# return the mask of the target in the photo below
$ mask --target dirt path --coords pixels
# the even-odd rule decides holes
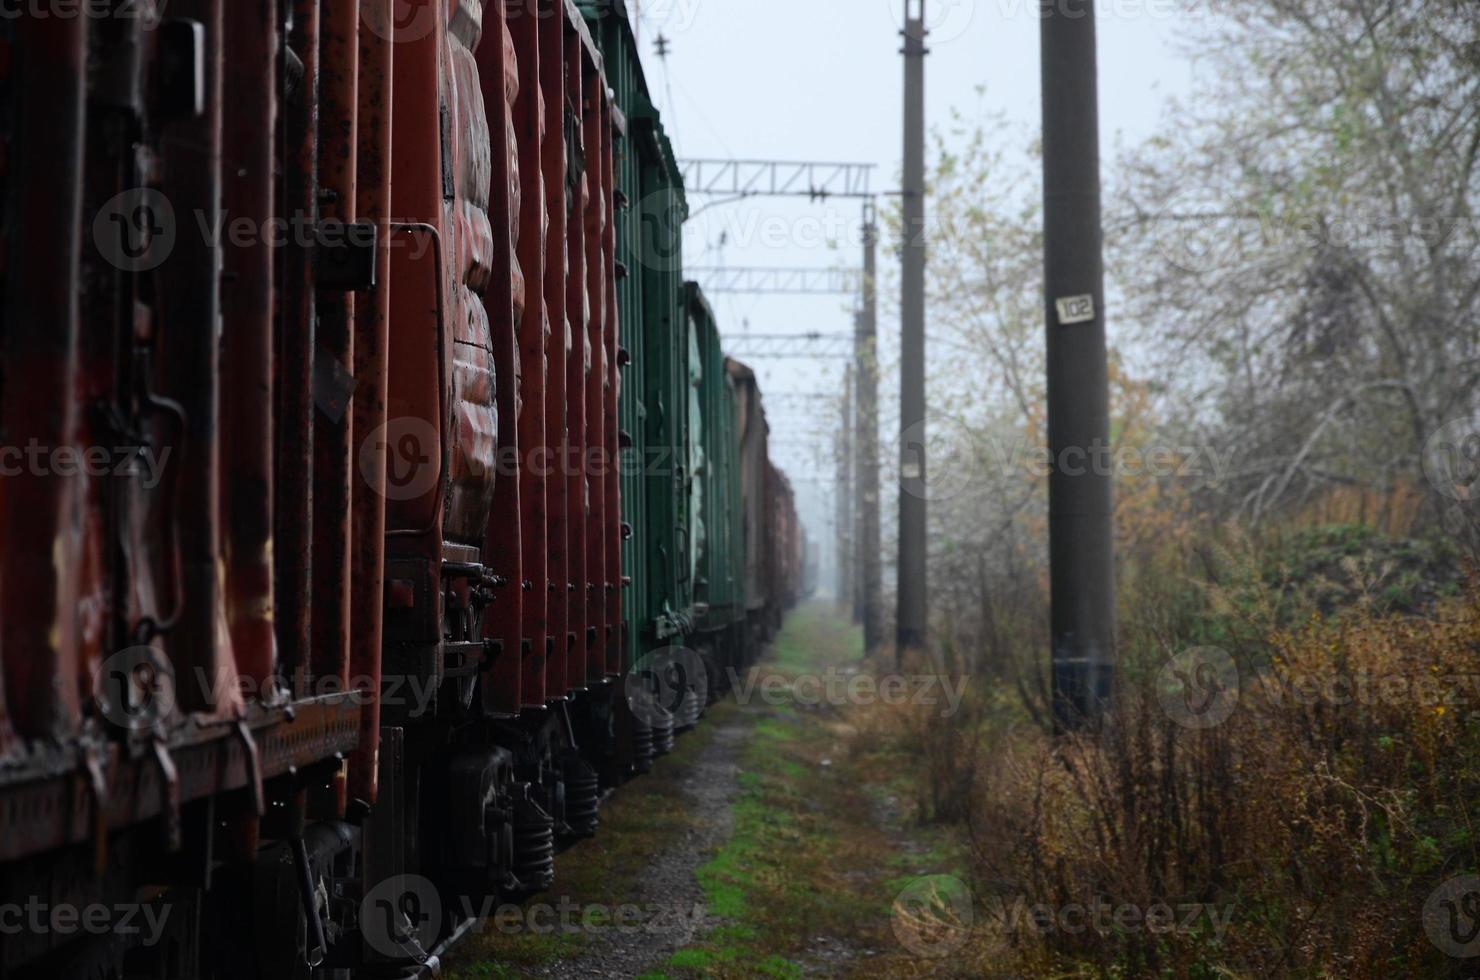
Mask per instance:
[[[789,687],[797,678],[862,670],[858,632],[826,605],[814,604],[795,611],[757,675],[782,682],[779,700],[740,686],[647,775],[624,786],[603,805],[601,832],[558,857],[555,888],[532,903],[571,905],[578,920],[573,928],[532,929],[528,906],[514,928],[489,927],[454,954],[446,980],[607,977],[643,980],[860,978],[982,976],[951,959],[923,960],[903,942],[894,927],[893,902],[920,877],[952,870],[958,849],[941,834],[916,826],[910,814],[919,758],[901,747],[888,722],[853,707],[795,700]]]
[[[692,817],[692,827],[678,838],[666,841],[648,868],[631,883],[635,893],[623,901],[642,907],[662,910],[639,931],[609,930],[594,938],[576,957],[530,969],[527,975],[575,980],[591,977],[630,978],[657,971],[676,950],[702,940],[719,922],[704,911],[704,895],[694,873],[733,832],[731,806],[738,792],[739,759],[751,732],[751,724],[742,715],[732,715],[715,725],[711,739],[686,766],[680,785],[680,804]],[[560,863],[580,862],[580,847],[563,854]]]

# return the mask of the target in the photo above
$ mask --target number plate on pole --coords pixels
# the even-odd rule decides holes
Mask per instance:
[[[1095,304],[1093,295],[1081,295],[1057,299],[1056,304],[1058,318],[1061,325],[1070,325],[1092,321],[1095,317]]]

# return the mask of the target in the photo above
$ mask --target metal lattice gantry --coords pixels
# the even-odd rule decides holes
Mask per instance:
[[[787,334],[743,334],[727,339],[726,352],[739,360],[785,358],[808,359],[853,359],[854,336],[850,334],[827,334],[812,332]]]
[[[871,198],[875,196],[870,187],[875,164],[784,161],[693,159],[679,162],[685,188],[689,195],[711,195],[744,198],[756,196],[804,197],[815,201],[831,198]]]
[[[737,293],[762,294],[855,294],[860,290],[862,282],[862,270],[843,268],[756,267],[693,267],[687,272],[701,284],[706,294]]]

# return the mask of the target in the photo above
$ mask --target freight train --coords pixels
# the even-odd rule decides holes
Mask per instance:
[[[754,372],[725,356],[711,306],[682,272],[685,190],[620,0],[85,0],[0,18],[0,544],[0,978],[325,978],[430,976],[460,927],[457,899],[525,895],[551,887],[556,849],[596,832],[604,793],[653,764],[773,634],[801,588],[804,540],[789,482],[769,459],[767,421]]]

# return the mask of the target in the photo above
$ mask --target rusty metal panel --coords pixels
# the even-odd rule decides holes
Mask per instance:
[[[394,230],[390,256],[390,301],[386,425],[382,433],[367,433],[360,441],[379,438],[386,452],[386,549],[388,582],[385,603],[382,671],[427,678],[427,664],[437,664],[443,638],[444,604],[442,570],[446,546],[443,535],[444,509],[449,469],[452,329],[449,320],[451,261],[444,192],[443,116],[441,53],[445,44],[444,20],[431,14],[441,0],[418,0],[407,13],[414,24],[431,23],[432,30],[393,36],[392,120],[395,137],[391,147],[391,212],[402,224]]]
[[[489,214],[492,243],[492,281],[483,299],[497,381],[497,446],[500,457],[518,456],[519,349],[516,323],[526,301],[525,283],[515,255],[517,230],[513,220],[519,209],[516,175],[518,150],[511,109],[519,88],[517,58],[502,3],[494,3],[485,14],[484,30],[486,41],[476,50],[491,163]],[[495,714],[516,714],[521,703],[524,576],[523,568],[520,483],[517,467],[498,466],[495,472],[495,518],[487,521],[485,562],[511,585],[500,594],[484,616],[484,635],[502,644],[502,652],[484,681],[483,707]]]
[[[348,765],[348,795],[373,805],[377,797],[385,564],[386,441],[365,435],[383,432],[387,419],[389,320],[390,316],[391,180],[393,31],[391,0],[362,0],[361,15],[367,29],[361,33],[358,96],[357,218],[377,228],[375,259],[377,288],[357,304],[354,325],[354,354],[357,385],[352,420],[356,444],[356,477],[352,484],[351,608],[360,611],[351,639],[350,670],[362,700],[358,743]]]
[[[353,330],[356,295],[343,289],[318,290],[316,344],[314,353],[313,560],[311,629],[312,641],[311,667],[315,678],[334,678],[341,686],[348,686],[350,629],[351,490],[354,470],[350,404],[355,392]],[[350,225],[356,218],[358,84],[360,19],[358,0],[323,0],[321,30],[319,157],[323,221]]]
[[[519,208],[510,105],[519,85],[509,37],[496,4],[490,5],[485,31],[475,0],[459,0],[449,4],[441,98],[448,112],[449,169],[448,270],[453,279],[449,310],[453,333],[453,417],[449,507],[444,530],[447,540],[477,546],[484,544],[495,492],[517,507],[517,487],[509,494],[502,482],[507,475],[495,467],[496,451],[505,444],[505,430],[517,420],[517,389],[503,382],[518,375],[512,311],[522,304],[522,278],[509,250],[517,233],[509,221]],[[502,39],[502,68],[494,72],[474,58],[482,34],[489,38],[481,51],[498,50]],[[512,567],[500,572],[516,583],[520,580]]]
[[[276,342],[276,401],[275,558],[277,638],[286,673],[291,677],[295,696],[308,688],[312,563],[313,360],[316,326],[311,246],[304,235],[293,235],[285,248]],[[283,121],[284,159],[282,213],[311,227],[317,223],[319,0],[293,0],[293,30],[286,41],[303,68],[295,97],[286,101]]]
[[[34,438],[44,448],[76,447],[81,409],[74,398],[79,356],[79,278],[87,33],[87,18],[22,18],[15,23],[17,115],[7,177],[8,211],[27,235],[24,247],[7,248],[4,294],[4,360],[6,379],[0,410],[8,443],[24,445]],[[4,653],[4,678],[13,722],[23,736],[51,739],[70,735],[80,722],[80,661],[76,609],[81,538],[74,514],[82,491],[80,480],[28,470],[7,479],[0,522],[5,544],[0,562],[0,648]]]
[[[567,183],[574,198],[573,217],[567,228],[567,317],[571,330],[571,348],[566,375],[567,445],[564,457],[567,475],[567,555],[571,587],[568,632],[571,643],[566,686],[569,692],[586,690],[587,626],[586,523],[589,503],[585,469],[582,463],[586,442],[585,381],[591,366],[590,338],[587,327],[590,317],[590,301],[585,274],[585,214],[591,195],[583,128],[580,122],[580,101],[584,92],[583,66],[580,37],[572,31],[567,34],[565,53],[567,97],[566,108],[570,122],[567,156],[581,161],[579,172],[568,175]]]
[[[178,536],[181,603],[177,620],[163,638],[178,677],[193,679],[178,688],[180,707],[185,711],[232,717],[242,711],[242,699],[231,648],[223,593],[220,488],[222,476],[220,393],[221,244],[199,235],[180,234],[168,259],[156,274],[161,281],[162,392],[180,405],[185,419],[184,448],[177,465],[177,500],[189,503],[175,508],[169,518]],[[223,0],[175,0],[170,15],[199,21],[204,27],[205,58],[204,112],[166,124],[161,132],[164,183],[176,214],[196,217],[210,227],[218,227],[222,208],[223,42]]]
[[[442,147],[443,132],[439,54],[443,40],[441,17],[433,19],[435,29],[422,35],[398,37],[394,43],[392,115],[396,139],[392,147],[392,213],[404,223],[425,223],[426,231],[403,230],[391,252],[391,320],[386,441],[387,463],[387,534],[396,540],[389,548],[397,555],[420,558],[440,568],[448,435],[450,340],[445,314],[447,285],[443,271],[436,268],[439,254],[446,253],[442,154],[428,152],[428,147]],[[441,0],[413,0],[411,8],[430,8]],[[426,11],[406,10],[411,23],[421,23]],[[436,643],[437,633],[418,641]]]
[[[766,498],[768,447],[768,427],[753,370],[741,363],[729,358],[726,367],[735,385],[736,396],[742,507],[744,511],[745,541],[745,586],[747,609],[754,611],[765,606],[768,587],[765,568],[767,531],[769,525]]]
[[[222,510],[225,521],[226,613],[238,673],[252,692],[271,692],[277,650],[273,618],[273,332],[275,256],[266,235],[259,233],[224,250],[223,361],[229,368],[223,378],[222,403],[223,451]],[[223,207],[234,223],[244,218],[261,230],[274,215],[277,115],[277,15],[271,4],[231,3],[224,8],[224,31],[232,40],[231,57],[224,59],[223,98],[232,110],[223,117],[223,154],[233,163],[223,171]]]
[[[530,587],[523,595],[523,633],[529,649],[522,658],[521,702],[527,706],[543,705],[545,698],[545,663],[549,633],[550,579],[549,575],[548,446],[546,435],[546,395],[550,325],[545,292],[546,200],[541,167],[545,126],[540,79],[540,33],[545,27],[533,11],[517,6],[511,11],[509,24],[519,71],[524,80],[513,108],[518,157],[517,180],[523,186],[518,217],[518,261],[525,284],[525,302],[518,328],[521,372],[517,455],[500,454],[500,467],[516,465],[519,469],[523,574]]]
[[[135,755],[119,743],[88,743],[97,764],[101,793],[94,792],[88,771],[76,766],[78,753],[75,744],[45,755],[39,752],[27,767],[12,767],[0,774],[0,862],[94,840],[99,831],[131,826],[168,816],[173,807],[214,794],[251,787],[254,783],[328,761],[355,748],[360,713],[354,698],[336,695],[270,708],[248,706],[242,723],[214,721],[178,730],[162,755]],[[160,759],[168,760],[173,772],[167,774]],[[50,814],[50,819],[36,819],[37,814]]]
[[[604,81],[593,65],[583,65],[582,124],[588,194],[585,202],[584,233],[587,304],[586,332],[590,353],[585,394],[586,421],[585,440],[580,466],[586,487],[585,567],[587,682],[600,682],[606,674],[605,513],[606,476],[600,455],[605,446],[605,405],[606,349],[605,338],[607,290],[604,254],[608,170],[603,161],[603,105],[605,101]]]
[[[547,481],[548,637],[542,701],[563,696],[568,688],[571,590],[568,517],[569,482],[566,478],[568,434],[567,375],[572,339],[567,296],[568,211],[566,117],[566,8],[560,0],[542,0],[540,8],[540,52],[539,75],[545,125],[542,167],[548,226],[544,275],[544,300],[552,331],[548,344],[545,410],[546,439],[551,451],[551,478]]]

